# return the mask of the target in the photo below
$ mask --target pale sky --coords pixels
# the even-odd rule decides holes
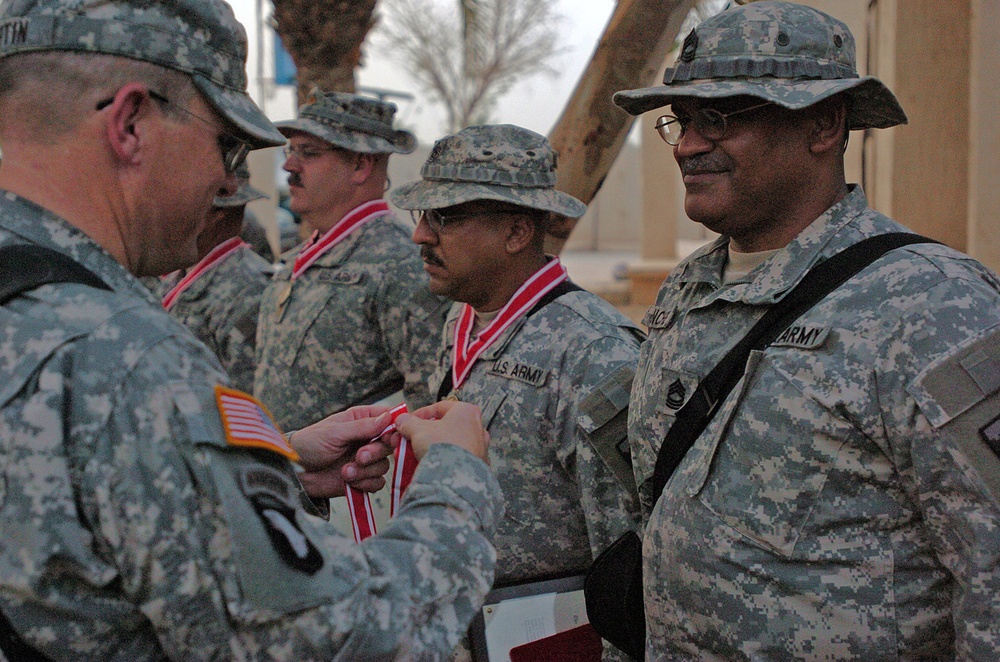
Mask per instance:
[[[499,103],[492,122],[517,124],[546,135],[558,119],[584,68],[588,63],[615,5],[615,0],[557,0],[558,11],[565,17],[563,39],[566,52],[552,62],[559,73],[554,77],[539,75],[525,81],[515,87]],[[420,91],[394,63],[366,43],[365,48],[365,67],[358,71],[358,86],[402,91],[415,95],[412,101],[393,99],[399,108],[398,123],[415,132],[422,143],[429,144],[444,134],[443,113],[439,107],[422,97]],[[248,61],[250,93],[273,121],[294,118],[295,97],[291,88],[268,89],[260,84],[256,76],[258,35],[255,28],[257,9],[259,5],[265,20],[272,15],[271,0],[228,0],[248,32],[250,51]],[[272,71],[270,33],[268,29],[265,33],[264,49],[267,72]]]

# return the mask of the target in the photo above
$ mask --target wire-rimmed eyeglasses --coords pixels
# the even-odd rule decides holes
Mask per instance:
[[[661,138],[668,144],[672,146],[677,146],[689,127],[693,126],[700,136],[710,141],[717,141],[724,137],[728,128],[727,118],[771,105],[770,101],[724,113],[712,108],[703,108],[693,111],[689,116],[679,116],[668,114],[662,116],[657,119],[654,127]]]
[[[410,214],[414,225],[418,225],[421,219],[424,219],[429,227],[436,233],[440,232],[447,224],[453,223],[459,219],[483,215],[483,212],[456,213],[446,215],[435,209],[429,209],[425,210],[410,210]]]
[[[312,145],[302,144],[300,145],[285,145],[282,150],[286,160],[294,157],[301,162],[306,162],[318,158],[324,153],[337,151],[336,147],[319,147]]]
[[[251,148],[248,143],[218,127],[212,122],[176,104],[172,104],[172,107],[204,123],[217,133],[217,139],[226,173],[231,174],[244,162]],[[167,97],[152,90],[146,90],[151,98],[165,105],[171,103]],[[97,102],[96,109],[99,112],[113,103],[114,96]]]

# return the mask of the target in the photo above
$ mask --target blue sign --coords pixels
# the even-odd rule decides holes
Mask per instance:
[[[274,49],[275,61],[274,65],[275,75],[275,83],[278,85],[296,85],[296,68],[292,57],[284,47],[280,38],[277,33],[274,33]]]

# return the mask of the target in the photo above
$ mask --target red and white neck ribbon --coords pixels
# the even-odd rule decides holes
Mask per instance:
[[[339,221],[323,235],[302,250],[295,259],[291,276],[292,280],[296,279],[324,254],[346,238],[354,231],[373,219],[392,213],[387,203],[383,200],[374,200],[358,206]]]
[[[162,303],[164,308],[169,311],[175,303],[177,298],[200,277],[226,259],[232,254],[247,244],[238,236],[229,239],[215,247],[186,274],[163,298]]]
[[[355,541],[359,543],[377,532],[369,493],[359,491],[347,486],[346,495]],[[403,494],[411,481],[418,462],[413,454],[408,440],[403,438],[395,452],[395,463],[392,480],[391,509],[389,514],[394,515]],[[395,421],[402,414],[408,412],[407,407],[405,403],[390,409],[391,422],[373,441],[395,430]]]
[[[567,279],[567,272],[556,257],[535,273],[520,287],[492,321],[471,341],[471,334],[475,320],[475,311],[469,304],[464,305],[455,327],[453,349],[452,372],[452,389],[458,389],[467,377],[476,361],[504,331],[530,310],[548,292]]]

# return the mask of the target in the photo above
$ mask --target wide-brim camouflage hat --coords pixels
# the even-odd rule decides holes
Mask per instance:
[[[70,51],[108,54],[144,61],[190,74],[195,85],[215,109],[242,133],[242,137],[254,148],[282,145],[286,140],[248,95],[245,68],[247,49],[246,33],[228,4],[220,0],[160,0],[156,2],[112,0],[4,0],[0,5],[0,57],[39,51]]]
[[[249,168],[245,160],[239,166],[234,173],[239,183],[238,189],[233,195],[224,197],[216,196],[213,202],[213,207],[220,208],[225,208],[241,206],[258,199],[268,198],[269,196],[261,191],[250,185],[250,175]]]
[[[393,103],[358,95],[338,92],[325,93],[314,89],[309,101],[299,109],[299,117],[295,120],[277,123],[277,128],[287,137],[298,131],[310,134],[345,150],[362,153],[411,153],[417,145],[415,136],[408,131],[394,129],[392,125],[397,106]]]
[[[578,218],[586,212],[586,205],[575,197],[555,189],[557,154],[544,136],[514,125],[483,125],[469,127],[456,134],[438,140],[421,169],[421,180],[401,186],[391,193],[391,200],[397,207],[410,210],[438,209],[477,200],[494,200],[533,209],[540,209],[571,218]]]
[[[684,98],[701,99],[748,95],[791,109],[802,109],[842,92],[849,98],[848,125],[850,129],[884,128],[907,123],[906,115],[893,93],[874,76],[858,76],[855,60],[855,40],[846,24],[818,10],[794,3],[762,1],[727,10],[699,24],[686,38],[675,66],[667,69],[661,86],[616,92],[613,101],[634,116]]]

